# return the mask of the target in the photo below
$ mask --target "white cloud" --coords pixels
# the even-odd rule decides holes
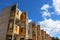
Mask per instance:
[[[42,6],[41,9],[41,10],[45,10],[49,8],[49,6],[50,5],[46,4]]]
[[[48,4],[44,4],[41,8],[41,10],[48,11],[49,13],[48,9],[52,7],[54,8],[54,12],[53,10],[54,14],[59,15],[60,15],[60,0],[52,0],[53,4],[52,2],[52,6],[51,6]]]
[[[42,10],[48,11],[46,10],[49,8],[51,7],[47,4],[46,4],[42,6],[41,9]]]
[[[47,31],[47,33],[51,35],[52,36],[53,36],[59,33],[60,35],[60,21],[56,20],[55,21],[50,18],[50,19],[45,18],[47,17],[51,17],[53,14],[60,15],[60,0],[51,0],[53,1],[52,6],[50,6],[48,4],[44,4],[41,8],[42,12],[42,16],[44,19],[44,21],[39,22],[39,23],[41,27],[41,29],[45,29],[43,30]],[[48,8],[51,8],[52,7],[52,10],[54,7],[54,11],[49,12],[50,9]]]
[[[52,3],[54,7],[55,11],[57,15],[60,15],[60,0],[53,0],[53,3]]]
[[[51,7],[47,4],[43,5],[41,8],[41,10],[45,10],[43,11],[42,12],[42,17],[45,18],[46,16],[50,17],[51,15],[52,14],[48,11],[48,7],[49,8]]]
[[[32,22],[32,20],[30,19],[28,19],[28,23]]]
[[[49,34],[52,36],[57,35],[55,34],[60,33],[60,21],[55,20],[57,21],[55,21],[51,19],[46,19],[43,21],[39,22],[39,23],[41,27],[41,29],[43,29]]]
[[[51,16],[50,12],[46,11],[41,12],[43,13],[42,16],[43,17],[49,16],[50,17]]]

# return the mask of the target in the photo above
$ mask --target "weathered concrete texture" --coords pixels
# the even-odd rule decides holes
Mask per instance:
[[[29,35],[29,39],[32,39],[32,23],[29,23],[29,33],[28,31]]]
[[[1,14],[0,15],[0,40],[6,40],[6,36],[8,25],[9,18],[11,7],[6,7],[8,8],[3,9]]]

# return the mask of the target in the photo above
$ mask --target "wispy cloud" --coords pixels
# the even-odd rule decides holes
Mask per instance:
[[[50,17],[51,16],[50,12],[46,11],[41,12],[43,13],[42,16],[42,17],[46,17],[46,16]]]
[[[32,19],[28,19],[28,23],[32,22]]]
[[[47,5],[49,4],[44,4],[41,8],[42,12],[42,16],[43,18],[48,17],[52,16],[51,15],[51,13],[47,10],[52,6]]]

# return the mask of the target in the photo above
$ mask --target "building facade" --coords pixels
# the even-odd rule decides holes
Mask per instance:
[[[37,25],[37,40],[41,40],[42,39],[41,36],[41,32],[40,25]]]
[[[4,9],[3,9],[1,14],[0,15],[0,40],[6,40],[6,37],[8,25],[9,21],[8,23],[10,14],[11,7],[9,7]]]
[[[6,40],[19,40],[20,38],[20,25],[18,24],[20,21],[20,16],[22,12],[17,8],[17,5],[15,5],[11,7],[9,19],[8,24],[7,32],[6,36]]]
[[[42,40],[46,40],[46,31],[42,30],[41,31]]]
[[[2,10],[2,13],[0,15],[0,40],[51,40],[51,37],[48,35],[47,35],[46,31],[44,31],[40,29],[40,25],[36,25],[36,23],[34,22],[28,23],[28,21],[27,12],[22,12],[19,10],[17,5],[12,5],[14,6],[10,6]]]

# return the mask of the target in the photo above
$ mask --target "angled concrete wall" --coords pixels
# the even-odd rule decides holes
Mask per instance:
[[[0,14],[0,40],[6,40],[6,35],[8,26],[9,20],[9,18],[11,7],[8,7],[2,10],[2,14]]]

